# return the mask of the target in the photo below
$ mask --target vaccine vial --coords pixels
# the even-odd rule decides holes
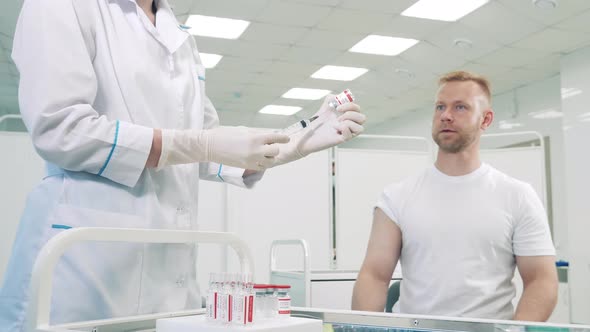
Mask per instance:
[[[249,296],[248,283],[250,282],[248,274],[236,274],[236,280],[235,287],[233,293],[233,297],[232,324],[241,325],[248,325],[248,310]]]
[[[247,317],[247,324],[252,324],[254,320],[254,302],[255,296],[254,287],[253,289],[254,284],[252,278],[252,276],[249,272],[246,277],[247,281],[246,286],[246,309],[245,309]]]
[[[270,319],[275,319],[278,315],[278,306],[275,285],[267,285],[266,291],[265,302],[265,316]]]
[[[219,292],[217,304],[217,321],[218,321],[224,324],[227,324],[231,322],[232,312],[232,278],[231,274],[227,273],[222,273],[221,289]]]
[[[278,315],[279,318],[286,318],[290,317],[291,311],[291,298],[289,293],[291,286],[289,285],[276,285],[277,293]]]
[[[253,284],[253,288],[255,295],[254,299],[253,322],[259,322],[265,319],[266,305],[266,291],[267,285],[261,284]]]
[[[334,100],[330,101],[329,104],[333,109],[335,109],[339,106],[350,102],[353,102],[355,99],[353,95],[349,89],[345,89],[344,91],[334,97]]]
[[[207,296],[206,311],[206,317],[208,321],[215,321],[217,317],[217,306],[219,287],[219,274],[215,273],[210,273],[209,284]]]

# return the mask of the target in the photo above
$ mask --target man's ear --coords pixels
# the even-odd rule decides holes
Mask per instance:
[[[487,129],[492,123],[494,118],[494,113],[492,109],[487,109],[483,111],[483,113],[481,127],[479,127],[483,130]]]

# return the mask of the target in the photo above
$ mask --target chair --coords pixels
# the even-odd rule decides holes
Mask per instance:
[[[385,312],[391,313],[394,305],[398,300],[400,295],[400,285],[401,281],[398,280],[393,282],[390,286],[388,290],[386,304],[385,308]]]

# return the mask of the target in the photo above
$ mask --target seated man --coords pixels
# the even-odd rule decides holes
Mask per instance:
[[[387,289],[394,269],[399,259],[403,270],[400,299],[393,312],[463,317],[546,321],[556,305],[558,283],[555,265],[555,251],[551,238],[545,211],[540,200],[530,185],[510,177],[482,162],[479,155],[480,135],[492,124],[493,116],[489,84],[485,78],[465,72],[453,72],[441,77],[434,109],[432,135],[439,148],[436,164],[418,175],[385,188],[376,205],[372,229],[365,258],[353,291],[352,310],[383,311],[386,301]],[[511,302],[516,294],[512,281],[516,265],[523,279],[523,293],[515,312]]]

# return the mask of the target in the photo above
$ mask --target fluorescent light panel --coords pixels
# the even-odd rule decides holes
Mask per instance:
[[[559,118],[563,117],[563,113],[559,111],[552,109],[547,109],[545,110],[537,111],[528,113],[528,115],[536,119],[552,119]]]
[[[324,79],[346,81],[351,81],[366,73],[369,70],[365,68],[337,66],[326,65],[310,76],[313,78],[320,79]]]
[[[292,115],[298,112],[303,108],[301,107],[294,106],[274,105],[268,105],[259,110],[259,113],[267,114],[282,115]]]
[[[214,68],[218,63],[221,60],[222,56],[217,54],[201,53],[199,53],[202,63],[205,68]]]
[[[292,99],[313,100],[318,100],[324,97],[332,91],[328,90],[317,89],[301,88],[293,88],[288,91],[282,95],[282,98]]]
[[[577,95],[581,93],[583,91],[577,88],[561,88],[561,95],[562,99],[566,99]]]
[[[248,26],[251,23],[247,21],[226,18],[222,18],[210,16],[194,15],[190,15],[185,24],[186,26],[190,27],[188,30],[191,34],[201,36],[229,39],[238,39]]]
[[[418,43],[418,40],[406,38],[393,37],[376,35],[369,35],[352,47],[349,51],[351,52],[373,54],[390,56],[394,56],[399,54]]]
[[[523,124],[515,122],[505,121],[507,120],[503,120],[499,122],[499,129],[503,129],[504,130],[516,128],[524,126],[523,125]]]
[[[451,1],[433,0],[420,0],[400,14],[406,16],[428,19],[446,21],[455,21],[470,13],[488,2],[490,0],[455,0]]]

